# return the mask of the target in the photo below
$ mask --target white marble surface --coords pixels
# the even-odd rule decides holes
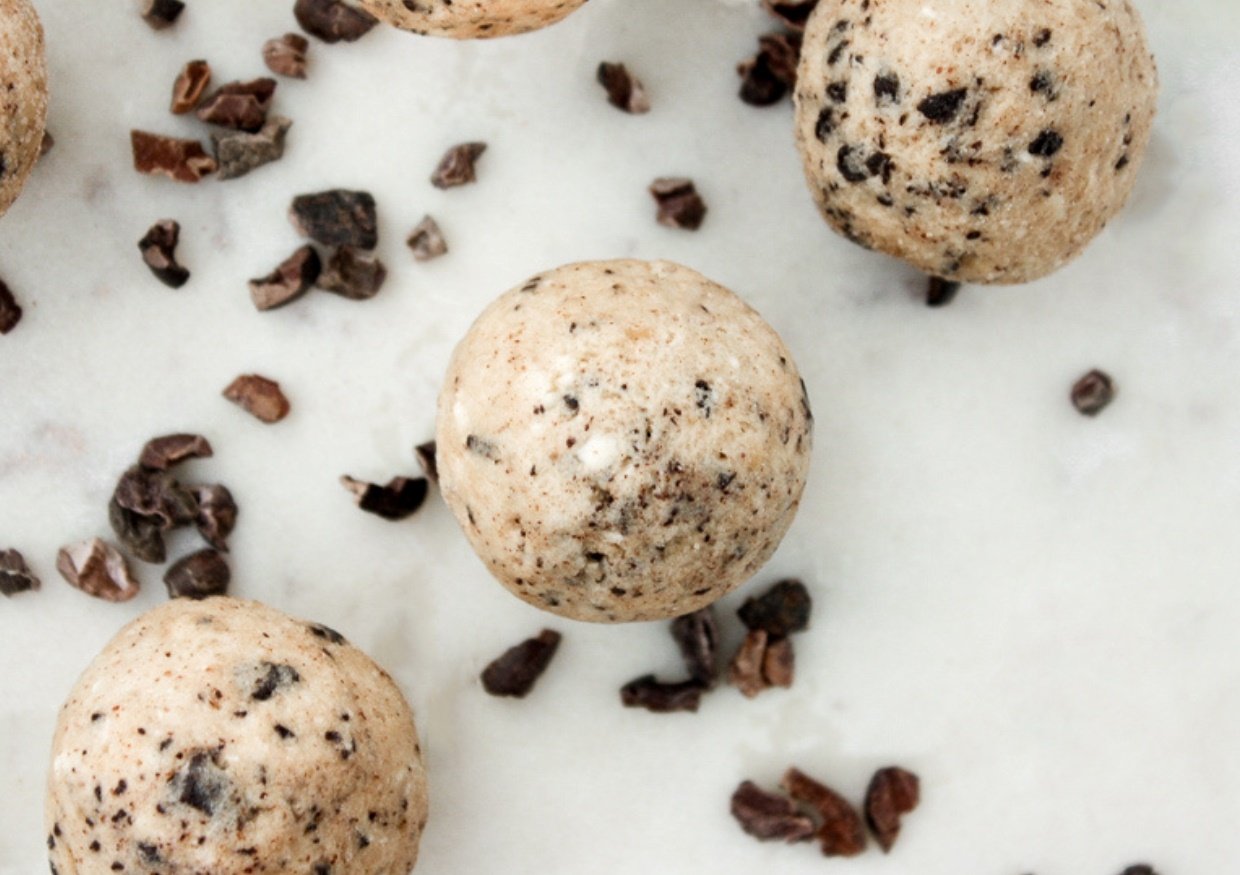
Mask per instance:
[[[0,273],[27,306],[24,322],[0,342],[0,546],[21,548],[44,579],[43,591],[0,602],[0,874],[43,872],[42,781],[56,709],[81,669],[122,623],[165,598],[157,569],[143,567],[144,594],[126,606],[97,602],[66,586],[53,569],[59,545],[108,531],[104,507],[115,479],[152,434],[200,430],[218,452],[189,473],[230,485],[243,509],[234,542],[235,592],[335,626],[393,671],[414,703],[429,752],[433,811],[418,872],[519,875],[523,873],[860,872],[888,875],[1111,875],[1140,860],[1168,875],[1221,875],[1240,866],[1240,590],[1240,162],[1240,7],[1232,0],[1142,0],[1165,86],[1154,144],[1132,205],[1078,263],[1026,288],[968,290],[947,310],[924,309],[911,271],[832,236],[813,212],[791,145],[789,108],[755,109],[738,102],[733,67],[767,25],[754,0],[596,0],[561,26],[525,38],[461,45],[377,30],[355,46],[313,46],[310,80],[280,83],[277,110],[296,119],[286,160],[240,181],[183,187],[129,169],[128,129],[206,133],[165,110],[171,80],[184,60],[208,57],[222,80],[262,74],[261,41],[294,27],[288,0],[196,0],[174,32],[151,33],[128,2],[38,1],[49,35],[56,147],[0,226]],[[335,478],[417,471],[409,448],[432,433],[433,399],[452,344],[486,301],[528,273],[574,259],[630,255],[679,259],[737,290],[769,317],[799,358],[819,418],[815,466],[798,523],[756,586],[786,573],[804,576],[817,598],[813,630],[800,638],[796,687],[748,701],[723,689],[695,715],[656,716],[619,707],[617,687],[649,669],[673,674],[679,662],[662,624],[610,628],[571,624],[522,605],[490,580],[438,502],[396,526],[356,511]],[[825,862],[811,846],[761,845],[741,833],[726,812],[729,793],[746,776],[769,786],[793,762],[858,798],[873,768],[895,762],[921,773],[925,797],[892,855]],[[381,252],[393,275],[378,299],[358,304],[319,294],[279,312],[255,313],[244,286],[298,245],[283,213],[292,194],[335,186],[370,188],[381,202]],[[565,633],[563,650],[531,698],[517,703],[486,697],[475,678],[492,655],[546,624]],[[645,184],[659,174],[693,175],[711,208],[697,235],[656,227]],[[134,242],[159,217],[179,218],[191,283],[178,292],[159,286],[140,263]],[[264,427],[218,397],[233,375],[254,370],[281,380],[295,407],[285,423]],[[607,106],[592,76],[600,59],[626,60],[648,84],[654,112],[631,118]],[[426,179],[445,146],[466,138],[490,142],[476,186],[440,193]],[[1093,365],[1114,373],[1121,397],[1096,421],[1077,416],[1065,399],[1071,380]],[[415,265],[402,238],[426,211],[441,219],[453,251],[437,263]],[[744,590],[721,605],[729,619]]]

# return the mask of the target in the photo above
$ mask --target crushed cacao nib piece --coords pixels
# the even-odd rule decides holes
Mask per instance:
[[[431,182],[436,188],[445,189],[476,182],[476,162],[487,149],[487,144],[480,142],[468,142],[455,145],[447,150],[431,177]]]
[[[0,335],[8,334],[21,320],[23,311],[6,283],[0,280]]]
[[[177,263],[175,250],[179,242],[180,224],[174,220],[165,219],[155,222],[137,244],[144,262],[158,280],[171,288],[179,288],[187,282],[190,276],[189,270]]]
[[[213,549],[208,548],[190,554],[180,559],[169,568],[164,577],[164,581],[170,598],[180,598],[201,599],[211,596],[226,594],[231,578],[231,573],[228,565],[220,553]]]
[[[14,549],[0,550],[0,594],[9,597],[22,592],[40,589],[41,583],[39,579],[30,569],[21,553]]]
[[[174,82],[170,109],[173,114],[185,114],[191,112],[199,103],[212,77],[212,69],[207,61],[200,59],[187,62]]]
[[[47,155],[55,146],[55,140],[51,132],[47,130],[45,130],[41,141],[39,158],[41,158]]]
[[[277,84],[272,78],[260,78],[247,82],[238,81],[225,84],[203,100],[196,110],[197,117],[202,121],[219,126],[251,133],[259,131],[265,124]]]
[[[708,688],[713,687],[718,678],[717,654],[718,640],[718,630],[713,610],[709,606],[696,612],[676,618],[671,624],[671,633],[679,648],[691,678]]]
[[[195,183],[216,170],[216,163],[197,140],[179,139],[133,129],[131,133],[131,144],[135,171],[145,174],[165,176],[178,182]]]
[[[692,180],[685,178],[658,178],[648,187],[657,204],[657,222],[667,227],[689,230],[697,230],[702,224],[708,208],[698,193]]]
[[[365,250],[373,250],[378,242],[376,205],[373,196],[367,192],[337,189],[297,196],[292,203],[289,215],[291,222],[298,233],[326,246],[351,246]]]
[[[801,37],[797,34],[772,33],[759,37],[759,51],[755,56],[738,65],[737,71],[743,80],[738,94],[743,102],[754,106],[769,106],[779,102],[795,87],[797,66],[801,47]]]
[[[144,468],[140,465],[134,465],[125,471],[118,481],[111,499],[121,508],[154,521],[164,531],[192,524],[198,515],[198,504],[193,495],[168,472]]]
[[[482,687],[491,695],[508,697],[523,698],[530,692],[553,658],[561,641],[561,634],[545,628],[538,635],[510,648],[488,665],[481,674]]]
[[[172,26],[177,20],[185,8],[185,3],[180,0],[144,0],[142,17],[152,29],[161,30]]]
[[[795,656],[791,638],[768,639],[767,647],[762,659],[762,671],[763,679],[769,687],[791,688],[795,674]]]
[[[322,268],[318,253],[312,246],[306,245],[299,248],[287,258],[270,274],[264,277],[250,280],[249,287],[252,300],[258,311],[265,311],[281,307],[303,296],[319,278]]]
[[[305,79],[307,74],[307,53],[310,43],[299,34],[287,33],[281,37],[269,39],[263,45],[262,54],[265,64],[274,74],[296,79]]]
[[[877,771],[872,778],[867,790],[864,803],[865,819],[883,851],[888,853],[899,835],[902,816],[914,810],[919,802],[919,778],[914,774],[898,767],[886,767]]]
[[[729,682],[734,686],[747,698],[752,698],[769,688],[763,670],[768,643],[768,634],[760,629],[748,632],[737,651],[729,667]]]
[[[294,14],[299,25],[305,32],[328,43],[351,42],[358,40],[372,29],[378,20],[366,12],[338,0],[297,0],[294,6]]]
[[[253,170],[283,158],[287,134],[292,125],[292,121],[283,116],[271,116],[258,132],[252,133],[243,131],[213,132],[211,136],[216,160],[219,166],[218,179],[229,180],[244,176]]]
[[[597,69],[596,78],[606,91],[609,103],[615,107],[631,114],[643,114],[648,112],[651,107],[648,97],[640,80],[631,74],[623,63],[602,62]]]
[[[1108,374],[1095,368],[1083,376],[1073,385],[1070,398],[1075,408],[1082,414],[1088,416],[1096,416],[1112,402],[1116,393],[1114,381]]]
[[[207,439],[199,434],[178,433],[155,438],[147,442],[139,456],[139,463],[143,468],[159,471],[165,471],[189,459],[202,458],[209,458],[213,456],[213,449]]]
[[[61,549],[58,554],[57,569],[69,584],[92,596],[114,602],[128,601],[138,594],[139,584],[134,578],[125,559],[115,548],[98,538]]]
[[[855,856],[865,850],[866,843],[865,830],[862,818],[850,803],[834,791],[811,778],[795,768],[790,768],[783,778],[782,787],[792,798],[813,808],[817,813],[821,821],[817,834],[824,856]]]
[[[819,0],[763,0],[763,6],[770,14],[795,31],[802,31]]]
[[[812,605],[809,592],[801,581],[794,579],[787,579],[778,582],[757,598],[748,598],[738,611],[738,616],[749,630],[764,630],[773,638],[784,637],[808,629]]]
[[[233,402],[262,422],[269,424],[279,422],[290,413],[291,406],[277,382],[256,374],[238,376],[222,393],[225,398]]]
[[[926,306],[933,308],[945,307],[954,300],[961,286],[960,283],[937,277],[929,277],[926,295]]]
[[[238,509],[231,493],[225,486],[217,484],[193,486],[191,491],[198,503],[199,511],[195,521],[196,528],[205,541],[217,550],[228,553],[227,539],[235,527]]]
[[[347,475],[341,477],[341,483],[354,495],[358,508],[390,520],[401,520],[410,516],[420,508],[426,499],[429,489],[428,481],[424,478],[395,477],[383,486],[358,480]]]
[[[1147,864],[1136,864],[1126,868],[1120,875],[1157,875],[1153,867]]]
[[[317,287],[351,300],[364,300],[374,297],[381,289],[386,279],[387,271],[380,259],[365,257],[352,247],[342,245],[331,256],[316,283]]]
[[[416,261],[423,262],[431,260],[447,253],[448,249],[447,243],[437,222],[428,215],[413,229],[406,241]]]
[[[655,713],[669,713],[681,711],[697,712],[705,688],[699,681],[691,680],[675,683],[666,683],[658,681],[654,675],[645,675],[634,680],[622,687],[620,692],[622,704],[627,707],[640,707]]]
[[[110,525],[124,548],[141,561],[156,564],[162,564],[166,558],[166,550],[163,536],[164,528],[158,520],[144,516],[124,508],[113,497],[108,508]]]
[[[433,440],[416,446],[414,452],[421,467],[429,482],[438,483],[438,475],[436,455],[436,442]]]
[[[816,828],[812,819],[801,812],[793,801],[781,795],[764,791],[750,781],[743,781],[732,795],[730,809],[732,814],[746,833],[761,840],[780,840],[790,843],[810,840],[814,835]]]

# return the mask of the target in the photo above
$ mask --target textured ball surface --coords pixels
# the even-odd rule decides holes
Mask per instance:
[[[36,11],[28,0],[0,0],[0,84],[3,88],[3,118],[0,124],[0,215],[6,212],[19,195],[40,154],[45,127],[48,100],[46,63],[43,31]]]
[[[361,5],[372,14],[390,24],[416,33],[462,39],[487,38],[520,34],[539,29],[558,22],[584,4],[588,0],[361,0]]]

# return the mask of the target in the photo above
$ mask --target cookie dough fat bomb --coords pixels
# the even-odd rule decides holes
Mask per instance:
[[[531,604],[574,619],[608,622],[658,619],[686,614],[711,603],[753,575],[773,553],[795,516],[810,462],[812,419],[804,387],[790,353],[773,329],[736,295],[689,268],[666,262],[624,260],[575,264],[544,273],[505,293],[480,316],[454,353],[438,405],[437,461],[442,492],[479,557],[507,588]]]
[[[84,672],[62,710],[55,734],[46,808],[47,841],[52,872],[61,875],[129,873],[329,873],[333,875],[405,875],[412,869],[427,811],[426,784],[412,713],[389,675],[328,627],[296,620],[258,603],[217,597],[202,601],[175,599],[126,626]]]
[[[556,23],[584,4],[588,0],[360,0],[362,6],[378,18],[400,28],[423,34],[464,39],[497,37],[525,33]]]
[[[4,214],[17,198],[39,156],[44,134],[48,100],[45,52],[43,31],[35,9],[28,0],[0,0],[0,80],[5,96],[3,107],[3,123],[0,127],[0,215]]]
[[[1019,283],[1042,277],[1075,258],[1121,208],[1130,194],[1150,136],[1157,94],[1157,75],[1139,14],[1130,0],[822,0],[812,15],[805,34],[796,90],[796,135],[811,190],[824,217],[839,233],[860,244],[904,259],[925,272],[952,280],[982,283]]]

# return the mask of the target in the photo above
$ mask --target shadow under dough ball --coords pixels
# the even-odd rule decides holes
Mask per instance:
[[[362,6],[376,17],[394,26],[420,34],[466,39],[488,38],[520,34],[539,29],[558,22],[583,5],[588,0],[360,0]]]
[[[811,456],[812,418],[805,390],[790,353],[773,329],[736,295],[689,268],[671,263],[621,260],[572,264],[537,276],[502,295],[477,319],[453,355],[438,404],[437,457],[441,491],[477,553],[502,585],[532,605],[572,618],[602,623],[678,617],[711,603],[753,575],[771,556],[793,520],[804,487]]]
[[[44,34],[36,11],[28,0],[0,0],[0,80],[7,90],[0,133],[0,215],[4,214],[18,197],[39,156],[45,128],[48,98]]]
[[[971,283],[1022,283],[1049,274],[1078,255],[1127,201],[1150,137],[1158,89],[1157,74],[1138,12],[1129,0],[1101,3],[1078,0],[961,0],[929,4],[921,0],[821,0],[806,28],[796,88],[796,135],[810,189],[824,217],[834,229],[856,243],[904,259],[928,274]]]

